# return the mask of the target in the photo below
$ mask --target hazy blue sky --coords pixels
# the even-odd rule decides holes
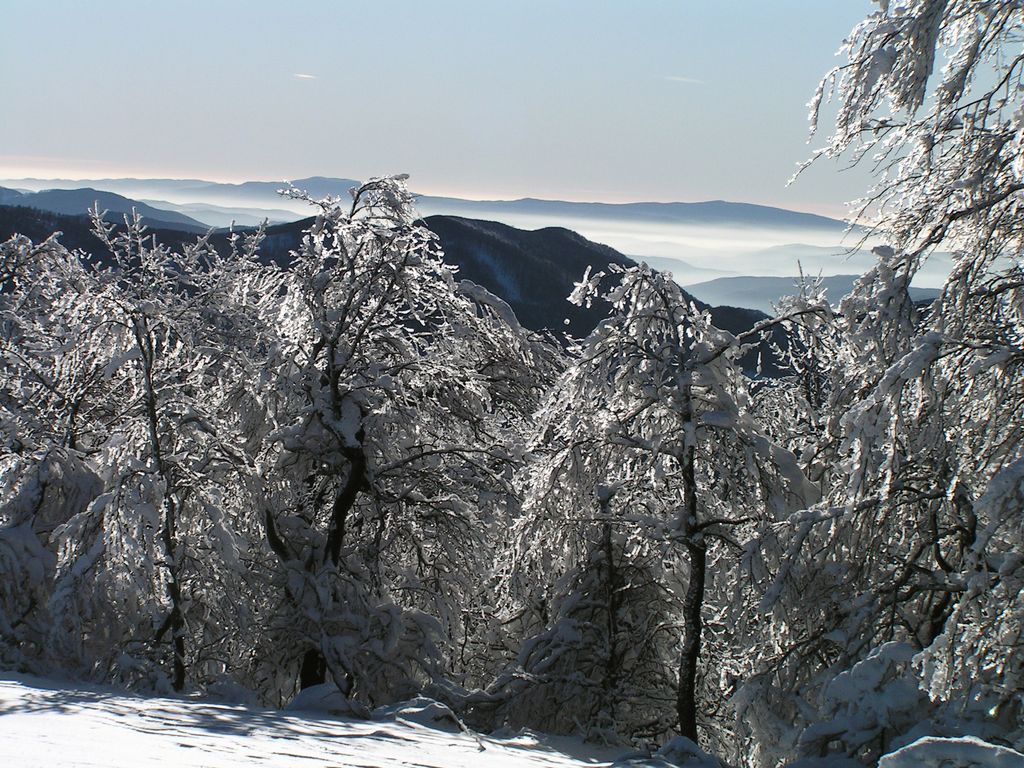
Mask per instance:
[[[868,0],[694,0],[568,1],[415,0],[270,2],[255,0],[93,0],[1,0],[4,32],[0,53],[0,178],[125,176],[279,180],[314,175],[358,177],[408,171],[421,192],[481,198],[527,196],[602,201],[731,199],[836,213],[841,202],[864,191],[865,176],[822,166],[787,190],[783,183],[807,153],[805,105],[847,31],[871,9]]]

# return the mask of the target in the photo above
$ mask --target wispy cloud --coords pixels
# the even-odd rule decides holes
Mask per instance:
[[[702,84],[705,82],[699,79],[682,76],[670,75],[663,78],[668,81],[689,84]]]
[[[318,78],[316,75],[305,73],[294,73],[293,76],[294,78],[304,80],[310,80]]]

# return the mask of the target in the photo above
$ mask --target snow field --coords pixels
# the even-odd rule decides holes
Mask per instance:
[[[139,697],[107,689],[82,687],[58,688],[58,684],[34,678],[9,675],[0,680],[0,767],[17,768],[240,768],[251,765],[263,768],[400,768],[511,768],[522,766],[569,768],[598,764],[599,758],[611,759],[616,755],[569,739],[558,743],[578,756],[573,757],[529,736],[496,739],[469,733],[438,730],[398,716],[392,721],[360,721],[328,717],[316,712],[298,713],[255,709],[200,700]]]

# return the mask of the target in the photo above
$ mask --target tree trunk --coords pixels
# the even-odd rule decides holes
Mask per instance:
[[[356,434],[359,445],[355,448],[347,448],[344,453],[350,462],[349,472],[346,481],[337,491],[333,502],[324,556],[324,561],[337,566],[340,560],[340,555],[345,536],[348,514],[354,505],[360,492],[366,487],[367,460],[363,449],[362,442],[365,436],[362,427]]]
[[[683,602],[683,638],[679,669],[677,700],[680,734],[697,743],[697,702],[696,681],[702,643],[702,613],[705,589],[706,565],[706,548],[701,544],[687,542],[687,548],[690,564],[690,576]]]
[[[143,321],[135,320],[134,331],[137,344],[142,356],[142,368],[145,390],[145,404],[151,456],[154,466],[165,485],[165,493],[161,536],[166,553],[167,583],[167,592],[171,607],[170,614],[155,635],[155,643],[159,645],[169,628],[171,633],[172,655],[172,688],[179,692],[184,689],[186,673],[185,660],[185,638],[179,570],[176,558],[176,542],[177,511],[174,496],[175,488],[164,459],[159,432],[159,421],[157,407],[157,395],[153,379],[153,367],[155,363],[155,352],[149,332]]]
[[[175,549],[174,545],[175,537],[173,521],[175,516],[174,504],[168,501],[167,520],[169,524],[165,526],[164,540],[172,563],[171,574],[168,585],[168,591],[171,601],[171,613],[169,619],[172,641],[172,687],[176,692],[180,692],[184,689],[186,672],[185,663],[185,631],[180,584],[178,578],[177,567],[173,566]]]
[[[611,523],[607,520],[603,525],[602,546],[604,551],[606,570],[607,608],[607,623],[608,655],[606,661],[605,677],[603,685],[606,705],[610,713],[614,713],[616,689],[621,675],[622,660],[618,645],[620,601],[619,586],[620,579],[615,566]],[[608,511],[604,509],[606,516]]]
[[[683,503],[678,527],[685,538],[685,545],[690,567],[689,579],[683,601],[683,632],[677,691],[677,711],[680,733],[696,743],[698,738],[697,727],[697,700],[696,681],[702,643],[702,613],[705,594],[706,566],[706,547],[698,530],[698,510],[696,476],[696,447],[691,436],[683,449],[680,461],[683,479]],[[688,375],[681,386],[684,396],[683,423],[693,425],[696,421],[692,398],[692,381]]]

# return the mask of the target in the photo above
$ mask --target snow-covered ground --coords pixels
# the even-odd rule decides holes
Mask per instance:
[[[462,731],[444,716],[444,705],[419,703],[378,712],[373,719],[347,719],[314,712],[266,710],[185,698],[148,698],[102,688],[7,674],[0,676],[0,765],[4,768],[230,768],[470,768],[577,768],[607,766],[614,768],[722,768],[722,764],[682,738],[675,739],[654,756],[624,755],[622,750],[596,747],[575,739],[526,735],[498,738]],[[946,738],[927,737],[882,758],[878,768],[1024,768],[1024,755],[1009,748],[990,744],[971,737]],[[850,766],[850,760],[839,756],[809,762],[817,766]]]
[[[314,713],[283,712],[212,703],[204,700],[137,697],[114,690],[59,683],[26,676],[4,675],[0,680],[0,766],[7,768],[150,768],[236,768],[255,765],[263,768],[328,767],[388,768],[406,766],[421,768],[511,768],[517,766],[572,768],[605,764],[616,756],[615,751],[601,750],[574,740],[540,740],[527,736],[499,739],[421,725],[400,715],[386,720],[347,720]]]

